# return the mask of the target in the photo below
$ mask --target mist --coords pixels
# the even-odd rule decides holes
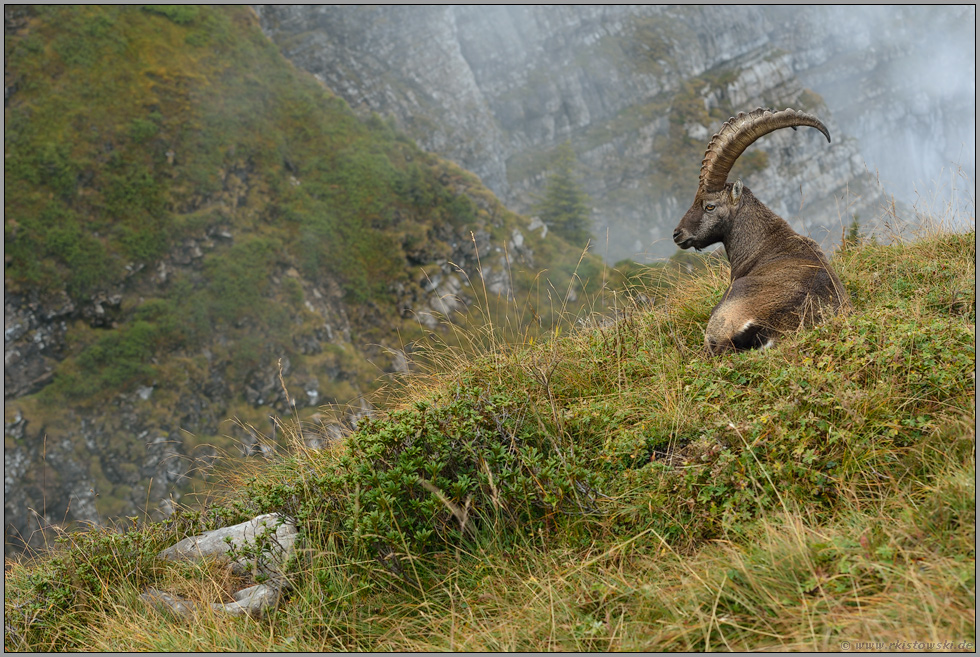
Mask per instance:
[[[856,137],[867,165],[889,195],[924,212],[944,212],[946,203],[952,204],[959,214],[973,216],[975,204],[976,153],[976,6],[928,6],[866,6],[829,8],[824,16],[844,24],[854,46],[847,52],[860,72],[857,76],[842,65],[838,78],[830,72],[800,72],[801,80],[821,93],[846,135]]]
[[[550,155],[563,143],[570,140],[581,165],[581,183],[593,201],[593,227],[599,254],[609,262],[630,258],[642,261],[669,256],[676,250],[669,235],[694,192],[702,149],[720,122],[716,108],[750,111],[760,104],[792,106],[809,90],[823,99],[812,104],[832,126],[833,147],[798,139],[794,153],[765,139],[756,147],[769,152],[769,174],[755,177],[773,208],[813,237],[838,235],[854,213],[869,222],[893,196],[911,218],[953,206],[972,218],[975,198],[975,6],[623,6],[462,6],[446,7],[337,7],[265,6],[257,9],[265,31],[294,63],[314,73],[359,111],[388,115],[423,148],[441,154],[473,172],[513,210],[529,214],[546,181]],[[690,84],[706,107],[703,116],[684,115]],[[864,196],[839,213],[836,200],[860,186]],[[804,186],[791,173],[804,164],[812,171]],[[684,136],[671,135],[671,123],[684,125]]]
[[[853,141],[868,175],[878,186],[879,208],[892,199],[912,207],[908,221],[920,214],[966,222],[975,215],[976,133],[976,51],[975,6],[903,6],[757,7],[756,12],[737,8],[718,8],[719,16],[705,29],[707,11],[648,7],[641,10],[544,7],[516,9],[470,7],[455,14],[461,19],[460,45],[479,87],[491,87],[489,69],[499,83],[502,67],[509,66],[506,76],[515,77],[545,61],[564,68],[570,55],[579,61],[578,79],[560,69],[536,91],[560,109],[540,108],[541,119],[526,131],[529,102],[523,101],[522,123],[512,119],[513,110],[488,95],[488,105],[506,134],[525,132],[521,141],[558,143],[567,137],[582,150],[583,135],[617,111],[617,87],[595,76],[596,40],[577,36],[582,33],[617,34],[626,52],[643,54],[651,42],[638,27],[663,15],[690,29],[677,29],[664,58],[683,76],[738,66],[750,52],[785,52],[800,83],[821,96],[840,132],[834,139]],[[638,226],[647,208],[618,206],[599,220],[616,231],[623,219]],[[589,178],[597,197],[621,195],[606,182],[596,182],[610,163],[608,158],[593,157]],[[664,254],[673,247],[661,232],[634,242],[634,255]],[[609,75],[631,85],[642,70],[635,55],[621,61]],[[526,211],[527,180],[524,187],[504,190],[504,197]],[[868,204],[860,209],[862,221],[874,220],[877,213]],[[564,24],[560,38],[548,35],[549,22]],[[480,34],[492,34],[499,38],[481,39],[464,26],[478,24]],[[671,211],[661,211],[651,223],[665,224]],[[623,186],[647,184],[627,177]],[[661,88],[668,89],[677,83],[665,82]],[[673,198],[661,203],[670,209]]]

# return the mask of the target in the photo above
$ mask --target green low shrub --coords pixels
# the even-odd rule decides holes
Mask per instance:
[[[467,543],[483,531],[529,533],[553,524],[561,514],[581,514],[593,507],[592,493],[598,479],[581,455],[553,440],[528,414],[533,412],[524,401],[517,401],[504,390],[487,390],[479,385],[461,383],[432,398],[381,417],[364,420],[346,440],[343,453],[329,473],[305,478],[303,483],[255,480],[249,483],[243,504],[251,513],[278,511],[295,518],[313,537],[343,537],[353,551],[363,550],[403,574],[402,561]]]

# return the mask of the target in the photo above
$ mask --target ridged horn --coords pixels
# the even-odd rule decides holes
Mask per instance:
[[[822,122],[812,115],[788,108],[778,112],[763,108],[759,108],[747,114],[741,111],[736,117],[731,117],[711,139],[702,162],[699,187],[705,191],[716,192],[724,188],[729,173],[737,158],[757,139],[776,130],[787,127],[808,126],[818,129],[830,143],[831,139],[828,129]]]

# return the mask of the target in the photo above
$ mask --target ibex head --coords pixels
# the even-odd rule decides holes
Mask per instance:
[[[822,122],[808,114],[791,109],[776,112],[760,108],[748,114],[740,113],[724,124],[719,132],[712,137],[702,162],[699,184],[694,203],[681,220],[673,233],[673,239],[680,248],[685,249],[693,247],[699,250],[716,243],[725,241],[726,236],[734,229],[733,222],[739,209],[743,193],[743,186],[740,180],[728,185],[727,177],[737,158],[757,139],[780,128],[801,126],[812,126],[821,131],[830,142],[829,132]]]

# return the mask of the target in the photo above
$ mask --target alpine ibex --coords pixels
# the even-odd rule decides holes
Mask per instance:
[[[822,315],[845,309],[850,305],[847,293],[816,242],[793,231],[788,224],[754,196],[739,180],[729,184],[727,177],[737,158],[757,139],[780,128],[802,126],[815,127],[830,141],[829,132],[821,121],[809,114],[791,109],[776,111],[760,108],[748,114],[742,113],[728,120],[710,141],[702,163],[699,185],[694,202],[673,233],[674,242],[682,249],[693,247],[698,250],[718,242],[723,244],[731,266],[731,282],[722,299],[712,310],[705,334],[705,346],[710,353],[770,346],[781,333],[819,321]]]

